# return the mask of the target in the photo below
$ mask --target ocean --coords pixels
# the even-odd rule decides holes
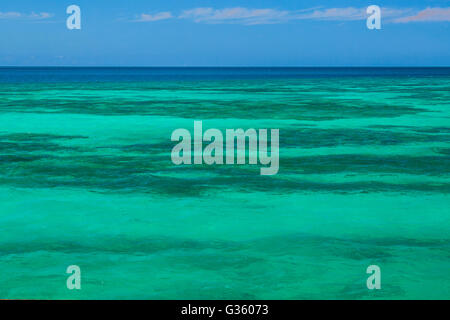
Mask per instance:
[[[450,68],[0,68],[0,299],[450,299]],[[181,127],[192,131],[195,120],[203,122],[204,130],[211,128],[277,128],[280,136],[280,166],[277,176],[260,176],[260,165],[173,165],[171,133]],[[68,290],[66,268],[75,264],[81,268],[81,290]],[[381,290],[368,290],[366,268],[375,264],[381,269]]]

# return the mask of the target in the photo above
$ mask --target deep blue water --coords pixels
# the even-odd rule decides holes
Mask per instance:
[[[313,78],[368,77],[433,77],[450,76],[450,67],[434,68],[399,68],[383,67],[378,68],[366,67],[343,68],[287,67],[260,67],[256,68],[234,67],[225,68],[209,67],[195,67],[189,68],[177,67],[52,67],[0,67],[0,82],[16,83],[27,82],[110,82],[171,81],[179,81],[245,79],[266,79]]]

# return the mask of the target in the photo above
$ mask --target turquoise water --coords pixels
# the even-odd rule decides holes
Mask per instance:
[[[0,70],[0,298],[17,299],[413,299],[450,299],[450,69],[10,69]],[[274,176],[260,176],[260,166],[241,166],[173,165],[169,155],[175,143],[169,141],[173,129],[184,128],[193,131],[194,120],[202,120],[204,128],[280,128],[280,172]],[[83,289],[71,291],[66,288],[66,268],[70,265],[81,266]],[[373,264],[381,266],[382,290],[369,291],[366,286],[366,268]]]

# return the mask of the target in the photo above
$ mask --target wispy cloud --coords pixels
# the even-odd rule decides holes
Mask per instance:
[[[421,11],[414,15],[409,16],[400,18],[394,20],[394,22],[400,23],[419,22],[433,22],[446,21],[450,21],[450,8],[428,8]]]
[[[21,16],[22,15],[18,12],[0,12],[0,19],[9,19],[20,18]]]
[[[214,24],[231,23],[248,25],[263,24],[269,24],[282,23],[297,20],[317,20],[340,21],[350,21],[363,20],[367,18],[366,8],[345,7],[341,8],[328,8],[318,7],[301,10],[287,11],[289,10],[265,9],[253,9],[241,7],[218,9],[210,8],[196,8],[183,11],[179,18],[184,19],[189,19],[197,23],[207,23]],[[395,17],[399,17],[410,12],[410,9],[402,9],[382,8],[383,16],[391,18]]]
[[[367,9],[366,7],[362,8],[348,7],[343,8],[337,8],[319,9],[315,9],[310,12],[305,13],[296,15],[295,18],[297,20],[317,20],[340,21],[352,21],[363,20],[367,19],[368,15],[366,11]],[[405,15],[413,13],[412,9],[407,8],[401,9],[383,7],[381,10],[383,19],[395,19]]]
[[[235,7],[233,8],[216,9],[210,8],[196,8],[183,11],[179,18],[184,19],[190,19],[198,23],[209,23],[213,24],[230,23],[236,23],[249,25],[258,24],[264,24],[279,23],[290,19],[290,11],[282,11],[275,9],[252,9],[240,7]]]
[[[321,7],[317,7],[300,10],[282,10],[271,8],[257,8],[235,7],[219,9],[208,7],[199,7],[182,11],[180,15],[174,15],[168,11],[151,14],[140,14],[133,22],[151,22],[176,18],[190,20],[196,23],[217,24],[240,24],[245,25],[274,24],[285,23],[291,21],[308,20],[331,21],[355,21],[367,19],[366,7],[361,8],[353,7],[329,8]],[[381,9],[383,19],[388,19],[387,22],[404,23],[418,21],[450,21],[450,8],[430,8],[420,11],[409,8],[393,8],[383,7]],[[10,15],[21,14],[11,12]]]
[[[361,20],[366,18],[366,12],[364,8],[345,7],[347,8],[338,8],[318,9],[314,9],[309,12],[302,14],[297,14],[293,17],[297,20],[314,20],[312,19],[321,20],[349,21],[356,20]]]
[[[165,20],[173,18],[173,16],[171,12],[158,12],[160,13],[152,14],[141,14],[137,20],[134,21],[138,22],[152,22],[156,21]]]
[[[28,14],[27,13],[13,12],[0,12],[0,19],[14,19],[35,20],[41,20],[48,19],[54,16],[53,14],[45,12],[37,13],[33,12]]]

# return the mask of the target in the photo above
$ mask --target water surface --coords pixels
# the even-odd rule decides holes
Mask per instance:
[[[0,298],[62,299],[97,298],[157,299],[450,299],[450,68],[0,68]],[[280,128],[280,170],[277,176],[259,176],[259,166],[174,166],[170,159],[172,130],[185,127],[192,132],[194,120],[203,120],[203,128]],[[380,265],[382,273],[382,291],[368,291],[366,285],[366,268],[373,264]],[[66,267],[75,264],[82,269],[82,291],[66,290]]]

